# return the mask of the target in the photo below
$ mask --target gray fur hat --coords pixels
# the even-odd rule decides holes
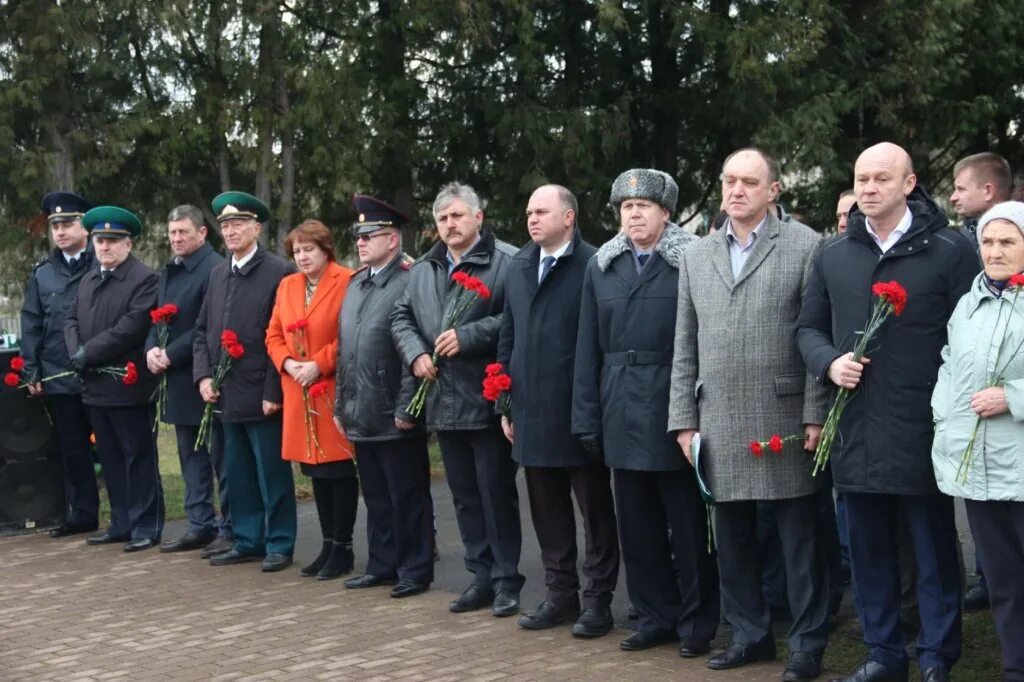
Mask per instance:
[[[637,168],[628,170],[619,175],[613,183],[610,195],[610,203],[617,208],[625,199],[632,198],[644,199],[656,202],[671,213],[675,212],[678,195],[678,187],[675,181],[668,174],[658,170]]]
[[[980,245],[982,236],[983,231],[987,224],[995,220],[1006,220],[1016,225],[1024,234],[1024,202],[1016,201],[1006,201],[993,206],[986,211],[979,220],[976,229],[976,235]]]

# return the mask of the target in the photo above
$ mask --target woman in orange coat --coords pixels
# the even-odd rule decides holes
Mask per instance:
[[[332,420],[338,338],[338,321],[342,303],[352,271],[337,264],[330,230],[319,221],[307,220],[290,232],[285,239],[285,251],[291,254],[300,272],[285,277],[280,283],[266,338],[269,355],[280,373],[284,393],[282,455],[284,459],[299,462],[303,472],[311,478],[323,539],[322,551],[314,562],[302,568],[299,574],[324,580],[336,578],[353,570],[352,538],[358,500],[358,482],[350,443],[334,424]]]

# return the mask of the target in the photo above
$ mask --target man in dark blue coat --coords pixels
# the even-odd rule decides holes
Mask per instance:
[[[812,271],[798,323],[797,342],[810,372],[821,382],[855,391],[843,414],[830,456],[835,488],[845,496],[855,600],[869,650],[868,660],[841,682],[907,679],[908,661],[899,620],[900,598],[899,525],[905,520],[916,560],[921,628],[916,645],[924,682],[946,681],[961,652],[961,587],[953,499],[938,492],[931,460],[933,425],[930,397],[937,378],[948,319],[979,270],[978,258],[968,237],[949,229],[945,214],[917,184],[908,153],[890,142],[865,149],[854,166],[854,185],[857,198],[845,234],[827,242]],[[850,351],[872,312],[874,282],[897,280],[907,291],[906,310],[884,321],[867,354],[870,362],[855,362]]]
[[[514,459],[524,467],[532,517],[545,570],[546,598],[535,612],[521,616],[518,625],[527,629],[544,629],[572,622],[574,637],[599,637],[614,627],[610,604],[618,577],[619,555],[609,471],[602,459],[587,452],[571,432],[568,416],[572,405],[572,384],[582,285],[587,264],[597,249],[583,241],[576,224],[577,201],[568,188],[546,184],[532,194],[526,211],[527,227],[532,241],[513,257],[506,283],[506,297],[497,358],[512,378],[510,418],[501,419]],[[586,532],[582,615],[580,609],[574,495],[580,508]]]
[[[224,434],[224,464],[230,492],[234,543],[230,550],[210,556],[210,565],[223,566],[261,560],[263,572],[281,571],[291,565],[297,528],[297,515],[291,464],[281,458],[283,392],[280,377],[266,350],[266,333],[280,281],[296,270],[293,264],[259,246],[258,237],[271,212],[261,200],[246,193],[233,191],[220,194],[211,203],[231,258],[214,266],[196,325],[193,349],[193,378],[205,402],[218,405]],[[225,330],[236,332],[245,354],[233,362],[219,391],[213,388],[214,371],[223,352],[221,337]]]
[[[22,330],[21,353],[25,361],[24,374],[31,396],[43,397],[55,424],[56,446],[60,452],[64,475],[66,508],[64,523],[49,532],[55,538],[97,530],[98,525],[98,490],[90,442],[91,427],[81,398],[82,380],[77,375],[41,382],[43,378],[67,371],[71,366],[64,338],[64,320],[67,307],[73,303],[81,278],[96,264],[93,252],[88,246],[88,234],[81,221],[84,213],[92,207],[85,199],[68,192],[52,192],[42,199],[42,209],[47,215],[51,234],[55,247],[48,257],[34,268],[28,283],[21,315]]]
[[[151,400],[156,381],[144,361],[144,343],[150,327],[150,312],[155,305],[158,275],[131,254],[133,238],[141,233],[141,223],[135,215],[119,207],[103,206],[91,209],[83,217],[83,225],[90,231],[99,267],[84,275],[65,323],[65,342],[72,366],[84,376],[83,403],[88,406],[111,508],[111,527],[86,539],[90,545],[124,542],[124,552],[145,550],[159,543],[164,523],[164,501],[158,466],[156,439],[153,429],[154,409]]]
[[[638,632],[620,643],[622,650],[634,651],[681,639],[680,656],[695,657],[708,653],[719,621],[718,579],[714,559],[707,547],[707,520],[693,468],[684,460],[667,425],[680,266],[684,247],[697,239],[669,220],[679,192],[673,179],[661,171],[635,168],[620,175],[612,186],[611,202],[620,216],[621,232],[601,247],[588,266],[583,285],[573,390],[572,431],[595,457],[603,451],[604,462],[614,470],[614,488],[620,539],[629,596],[640,617]]]
[[[184,536],[160,546],[160,552],[176,552],[203,548],[228,550],[232,539],[226,483],[222,463],[223,434],[218,424],[215,428],[210,446],[195,447],[204,404],[192,377],[194,331],[196,322],[206,291],[211,270],[224,260],[206,241],[207,230],[201,209],[184,204],[172,210],[168,217],[168,234],[173,257],[160,273],[157,306],[174,304],[178,311],[169,321],[166,347],[159,346],[157,325],[152,326],[147,342],[147,366],[153,373],[166,378],[166,400],[160,417],[163,422],[174,425],[181,469],[185,485],[185,506],[188,528]],[[222,517],[218,523],[213,506],[214,476],[217,480]],[[217,546],[209,547],[217,539]]]

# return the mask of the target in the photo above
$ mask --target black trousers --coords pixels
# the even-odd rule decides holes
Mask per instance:
[[[741,501],[716,504],[714,512],[723,604],[726,620],[732,625],[734,643],[749,645],[772,636],[770,610],[761,590],[762,558],[757,541],[758,505],[769,508],[774,518],[781,546],[781,556],[785,571],[787,598],[793,618],[788,634],[789,650],[821,655],[827,643],[829,591],[831,576],[825,551],[821,544],[819,501],[816,493],[796,498],[767,501]]]
[[[86,407],[82,403],[80,395],[45,395],[45,402],[55,425],[56,445],[60,453],[65,485],[65,513],[66,521],[73,524],[92,525],[98,524],[99,496],[90,440],[91,428]]]
[[[111,508],[110,534],[130,536],[132,540],[147,539],[160,540],[164,522],[164,503],[161,478],[159,474],[156,437],[153,431],[154,408],[152,404],[126,407],[90,407],[90,420],[93,426]]]
[[[433,582],[433,542],[432,511],[427,492],[429,488],[429,459],[426,436],[407,439],[355,443],[356,461],[367,513],[368,557],[366,573],[377,576],[396,577],[423,583]]]
[[[517,491],[515,479],[518,467],[512,458],[510,444],[498,427],[478,430],[443,431],[437,433],[462,541],[465,549],[465,566],[474,576],[474,584],[486,588],[520,590],[525,580],[518,570],[522,540]]]
[[[638,630],[643,631],[675,631],[681,639],[707,641],[714,639],[719,621],[720,605],[717,569],[714,554],[708,551],[707,513],[698,491],[693,469],[669,471],[640,471],[614,469],[614,489],[622,555],[630,601],[640,616]]]
[[[609,605],[617,583],[620,558],[614,504],[610,481],[610,470],[602,464],[573,467],[524,467],[533,524],[541,550],[548,600],[559,604],[577,601],[580,583],[576,565],[577,555],[575,512],[572,500],[574,495],[583,521],[586,545],[582,572],[585,579],[582,596],[583,607]]]
[[[964,500],[972,533],[980,553],[984,554],[984,569],[988,584],[991,608],[1001,646],[1004,679],[1011,682],[1024,682],[1024,576],[1024,502],[1001,502]]]
[[[900,623],[901,564],[899,557],[899,529],[901,517],[905,520],[916,560],[918,609],[920,614],[920,631],[917,642],[918,665],[922,670],[939,665],[950,670],[960,657],[962,644],[961,621],[961,574],[954,514],[953,499],[944,495],[901,495],[846,493],[854,593],[858,612],[864,627],[864,640],[869,649],[869,658],[893,668],[904,669],[908,666],[904,633]]]
[[[323,539],[351,545],[358,506],[359,488],[359,479],[352,476],[336,478],[312,478],[313,492]]]

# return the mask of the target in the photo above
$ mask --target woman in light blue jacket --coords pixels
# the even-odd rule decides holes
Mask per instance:
[[[1010,278],[1024,272],[1024,202],[1005,202],[992,207],[978,222],[977,232],[984,269],[958,304],[948,324],[948,344],[942,351],[943,362],[931,402],[936,426],[932,457],[937,486],[946,494],[964,498],[972,533],[984,563],[993,614],[1001,644],[1005,679],[1024,681],[1024,472],[1024,287],[1015,287]],[[965,462],[965,454],[970,447],[972,455]]]

